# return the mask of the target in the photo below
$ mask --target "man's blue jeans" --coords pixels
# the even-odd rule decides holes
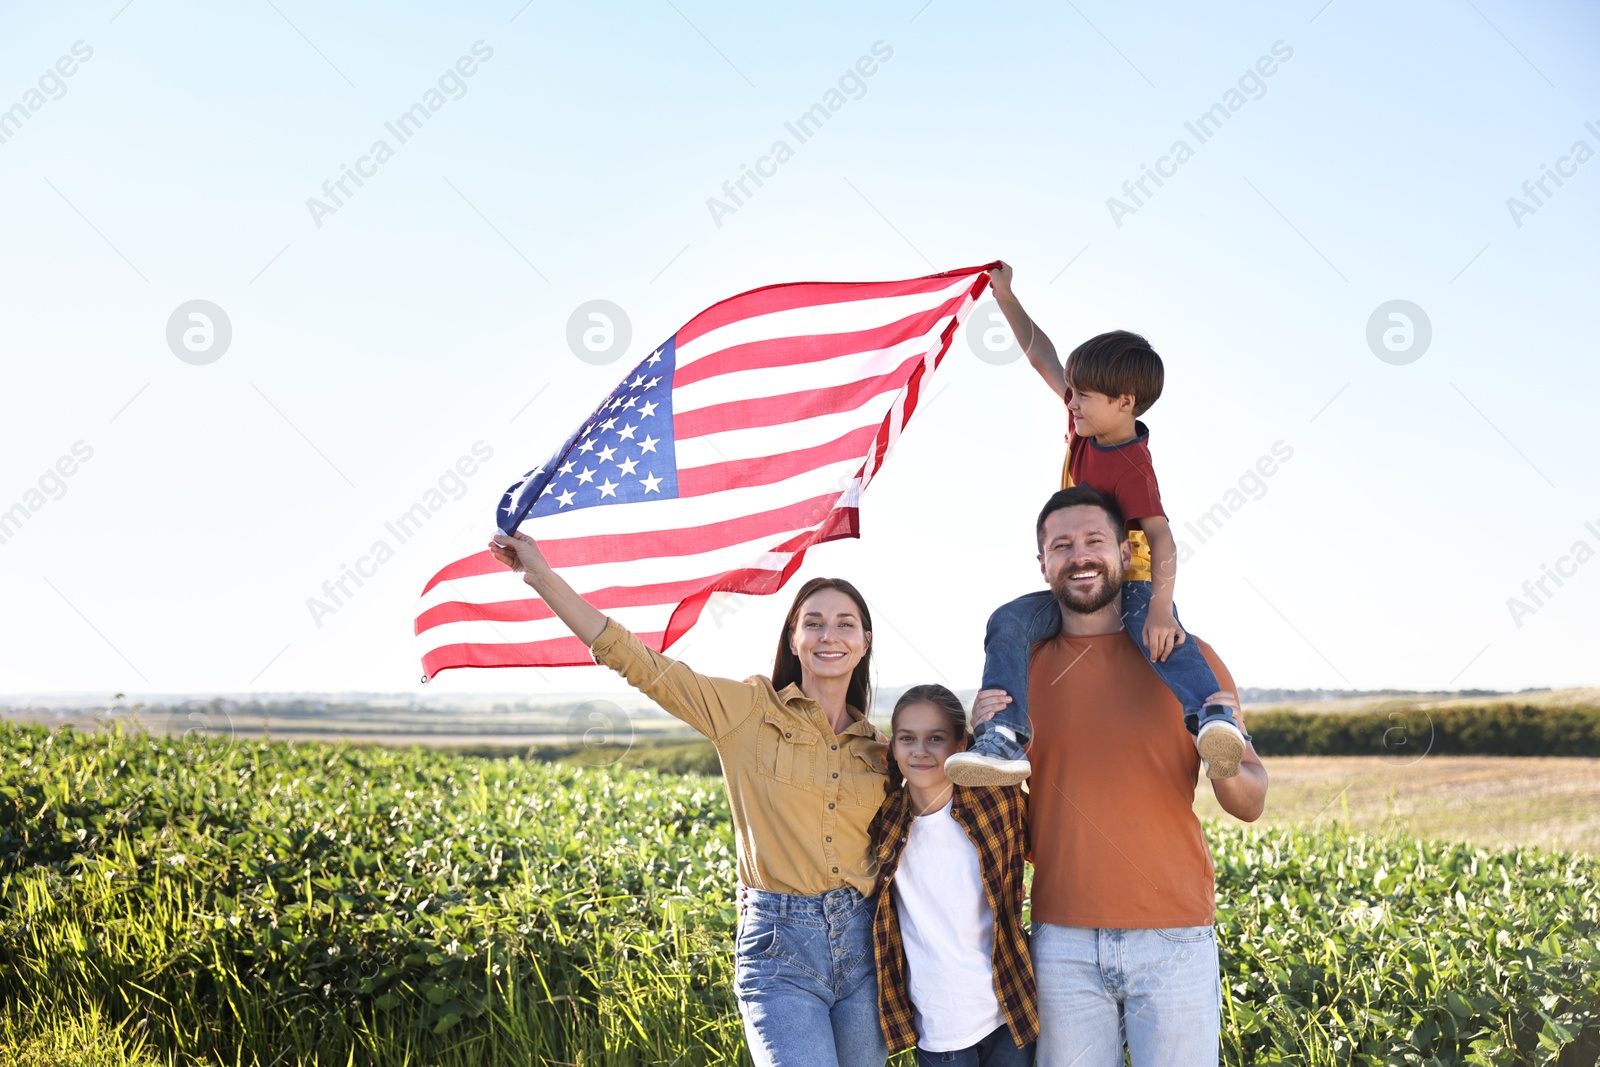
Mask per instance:
[[[1054,593],[1044,589],[1013,600],[992,613],[987,625],[982,689],[1005,689],[1013,701],[985,723],[977,725],[974,736],[982,738],[996,725],[1010,727],[1018,736],[1017,756],[1031,735],[1027,705],[1030,656],[1035,644],[1056,638],[1061,628],[1061,609]],[[1195,734],[1206,699],[1221,689],[1214,672],[1200,650],[1192,633],[1186,641],[1173,649],[1167,659],[1150,665],[1182,704],[1187,728]],[[1149,659],[1143,636],[1153,588],[1149,581],[1125,581],[1122,587],[1122,617],[1125,630]]]
[[[1221,1024],[1221,994],[1216,940],[1212,926],[1159,929],[1090,929],[1035,923],[1031,941],[1041,1024],[1036,1063],[1042,1067],[1122,1067],[1124,1044],[1134,1067],[1217,1067]]]
[[[751,1056],[757,1067],[884,1067],[888,1053],[880,1024],[872,929],[876,902],[847,887],[812,896],[793,895],[749,889],[739,922],[735,954],[735,991]]]

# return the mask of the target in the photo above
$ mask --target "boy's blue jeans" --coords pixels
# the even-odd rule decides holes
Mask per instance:
[[[1061,630],[1061,609],[1054,594],[1045,589],[1017,598],[993,612],[988,622],[985,639],[985,663],[981,682],[984,689],[1003,689],[1013,701],[989,720],[975,727],[975,738],[983,739],[995,726],[1007,726],[1018,735],[1014,752],[1002,734],[990,740],[1015,759],[1031,736],[1027,704],[1031,651],[1037,643],[1055,638]],[[1149,664],[1184,707],[1185,725],[1192,734],[1197,733],[1207,698],[1221,689],[1215,675],[1191,633],[1189,639],[1175,647],[1166,660]],[[1150,660],[1143,633],[1152,594],[1151,581],[1125,581],[1122,587],[1122,617],[1125,630]],[[1213,705],[1208,714],[1227,713],[1225,718],[1236,723],[1229,709]]]

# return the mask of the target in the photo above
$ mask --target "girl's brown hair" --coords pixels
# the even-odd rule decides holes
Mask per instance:
[[[913,704],[926,703],[933,705],[946,715],[953,731],[958,733],[969,747],[974,741],[968,725],[967,712],[958,696],[946,687],[935,683],[914,686],[904,692],[897,700],[891,716],[890,727],[891,750],[888,761],[888,777],[890,790],[897,790],[903,787],[903,778],[894,755],[892,746],[899,716],[903,709]]]
[[[775,689],[781,690],[789,684],[799,684],[802,679],[800,663],[789,644],[803,604],[808,597],[821,590],[833,589],[842,592],[855,602],[864,634],[873,631],[870,614],[863,596],[849,581],[835,578],[814,578],[805,583],[796,594],[780,633],[771,680]],[[869,639],[865,652],[852,673],[845,701],[865,715],[871,715],[871,693],[870,670],[872,647]]]

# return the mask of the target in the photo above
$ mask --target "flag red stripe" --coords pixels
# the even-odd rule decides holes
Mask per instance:
[[[786,567],[783,571],[760,568],[742,568],[682,581],[644,586],[615,586],[582,592],[583,598],[600,611],[682,601],[700,594],[702,605],[711,593],[723,590],[762,595],[777,592],[794,568]],[[508,622],[540,621],[554,617],[554,613],[541,599],[524,599],[483,604],[455,601],[436,605],[423,613],[416,622],[416,634],[447,623],[479,621]],[[795,552],[815,543],[819,533],[853,526],[855,508],[838,509],[816,530],[802,532],[773,547],[772,552]],[[832,537],[852,535],[833,533]]]
[[[921,363],[925,354],[919,353],[908,358],[893,370],[874,377],[830,387],[808,389],[787,394],[732,401],[674,414],[674,436],[679,440],[732,430],[774,425],[855,409],[881,393],[900,389],[913,368]]]
[[[674,610],[665,632],[663,648],[668,647],[694,625],[713,591],[727,591],[761,595],[776,592],[803,564],[806,549],[816,544],[837,539],[859,537],[859,508],[837,508],[828,516],[828,520],[818,530],[809,532],[791,540],[786,549],[795,552],[779,576],[764,586],[758,583],[747,587],[730,588],[726,582],[719,582],[711,589],[687,599]]]
[[[724,373],[807,364],[857,353],[880,350],[907,339],[924,335],[938,319],[950,314],[965,297],[963,293],[927,311],[914,313],[887,325],[852,332],[771,338],[734,345],[703,357],[674,372],[673,388],[683,387]]]
[[[689,321],[676,334],[677,344],[681,346],[714,329],[745,318],[803,307],[938,291],[950,283],[950,279],[987,269],[979,266],[930,275],[899,282],[819,282],[783,283],[747,291],[713,305]]]
[[[480,621],[513,623],[540,621],[554,617],[553,611],[540,599],[530,597],[486,604],[455,601],[438,604],[424,611],[416,620],[416,633],[420,634],[434,627],[450,623]],[[611,586],[583,592],[583,598],[600,611],[673,603],[704,589],[711,583],[730,574],[766,574],[779,574],[772,570],[742,569],[672,582],[632,586]]]
[[[725,490],[729,485],[748,486],[772,484],[814,469],[845,459],[863,457],[877,430],[871,425],[855,429],[831,442],[771,456],[735,460],[680,470],[678,478],[679,497],[689,497]]]
[[[779,508],[694,527],[609,535],[604,534],[540,541],[540,548],[553,568],[653,558],[697,554],[783,532],[809,527],[823,518],[841,494],[835,491]],[[497,572],[504,569],[487,550],[450,564],[430,579],[423,591],[424,595],[440,582]]]
[[[431,679],[444,670],[465,667],[487,668],[541,666],[595,666],[595,661],[587,646],[576,636],[539,641],[509,644],[466,643],[442,646],[423,655],[423,666],[426,677]],[[646,644],[659,650],[662,633],[636,633]]]
[[[442,646],[423,655],[424,673],[431,679],[444,670],[466,667],[587,666],[595,663],[587,645],[575,636],[540,641],[508,644],[465,643]],[[694,624],[714,592],[721,591],[758,595],[776,592],[801,565],[805,553],[802,549],[781,572],[743,570],[730,572],[708,589],[685,600],[674,613],[665,632],[636,634],[646,645],[659,651],[670,645]],[[833,513],[823,528],[806,536],[808,546],[839,538],[859,536],[858,508],[840,508]]]

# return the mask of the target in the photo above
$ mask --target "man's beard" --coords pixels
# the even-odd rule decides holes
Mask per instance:
[[[1050,589],[1064,609],[1075,614],[1092,615],[1101,610],[1119,597],[1123,583],[1123,570],[1119,563],[1114,572],[1099,563],[1090,565],[1068,567],[1059,572],[1057,577],[1050,582]],[[1091,589],[1086,591],[1076,587],[1068,575],[1092,569],[1101,576],[1101,580]]]

